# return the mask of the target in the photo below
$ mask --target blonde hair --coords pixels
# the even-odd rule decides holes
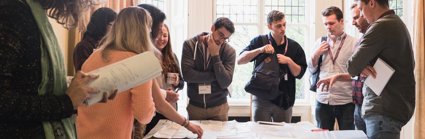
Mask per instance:
[[[137,54],[147,51],[153,51],[153,44],[149,35],[151,26],[152,24],[152,20],[150,15],[147,11],[142,8],[134,7],[130,7],[122,10],[118,15],[115,22],[110,30],[107,34],[102,40],[100,46],[102,50],[102,56],[105,61],[108,61],[108,54],[110,50],[117,50],[133,52]]]

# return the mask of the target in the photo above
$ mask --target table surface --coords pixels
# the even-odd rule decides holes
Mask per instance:
[[[216,121],[207,120],[203,121],[191,121],[196,124],[200,125],[204,131],[203,139],[367,139],[367,136],[360,130],[348,130],[332,131],[320,130],[311,123],[310,122],[286,123],[276,123],[266,122],[262,123],[256,122],[248,122],[226,121],[224,122],[220,121]],[[156,126],[144,137],[147,138],[196,138],[197,136],[189,131],[183,127],[175,123],[168,120],[160,120]]]

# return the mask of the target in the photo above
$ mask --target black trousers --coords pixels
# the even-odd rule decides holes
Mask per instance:
[[[161,114],[157,112],[156,113],[152,120],[151,121],[151,122],[146,125],[146,129],[144,133],[144,135],[147,135],[156,125],[159,121],[159,120],[163,119],[167,119],[166,117]]]

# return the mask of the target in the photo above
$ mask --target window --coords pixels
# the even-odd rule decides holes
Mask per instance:
[[[398,16],[403,17],[403,1],[401,0],[389,0],[389,5],[390,9],[393,9],[396,13]]]
[[[144,3],[153,5],[159,8],[160,10],[165,11],[165,0],[139,0],[139,3]]]
[[[307,14],[308,13],[306,6],[308,1],[302,0],[231,0],[233,1],[225,0],[216,0],[216,17],[229,17],[234,23],[236,28],[235,32],[231,37],[229,42],[236,50],[238,55],[249,43],[251,39],[261,34],[265,34],[269,32],[266,21],[267,15],[271,10],[277,10],[281,11],[285,14],[285,18],[287,22],[287,26],[286,35],[290,38],[295,40],[303,47],[307,46],[306,42],[309,35],[309,28],[307,24]],[[242,65],[236,65],[234,73],[232,85],[231,86],[232,100],[246,99],[250,96],[244,90],[245,83],[250,79],[253,68],[253,63],[252,62]],[[306,99],[305,94],[307,92],[308,76],[307,74],[303,79],[297,80],[296,91],[296,99]]]
[[[250,40],[259,34],[259,28],[260,24],[258,23],[259,19],[258,13],[258,0],[231,0],[233,1],[225,0],[217,0],[216,7],[216,17],[227,17],[231,19],[235,24],[235,33],[231,36],[229,44],[236,49],[237,56],[241,51],[242,49],[249,44]],[[232,84],[230,88],[232,98],[241,99],[248,98],[249,95],[244,91],[244,86],[249,79],[250,79],[253,68],[253,63],[242,65],[236,65],[234,72]]]

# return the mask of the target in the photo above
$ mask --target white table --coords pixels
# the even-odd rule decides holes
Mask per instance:
[[[204,132],[203,139],[367,139],[366,135],[362,131],[358,130],[330,131],[313,131],[318,128],[309,122],[301,122],[293,124],[281,123],[276,123],[276,125],[261,124],[253,122],[244,122],[228,121],[224,122],[218,121],[208,121],[191,121],[203,127]],[[196,138],[198,135],[193,134],[189,131],[183,127],[173,122],[166,120],[160,120],[156,126],[149,132],[145,138]]]

